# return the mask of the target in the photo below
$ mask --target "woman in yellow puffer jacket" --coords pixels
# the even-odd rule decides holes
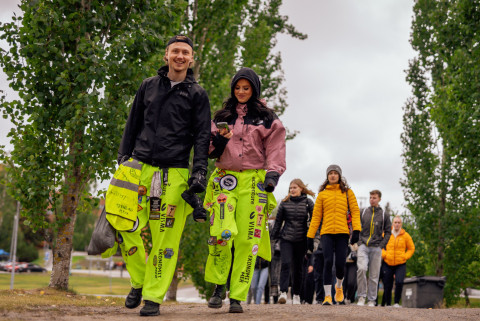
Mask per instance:
[[[335,257],[336,276],[335,295],[335,300],[339,303],[343,302],[344,298],[342,285],[350,231],[347,220],[347,211],[350,210],[352,218],[352,236],[350,240],[351,245],[358,242],[360,230],[361,230],[360,213],[356,198],[353,192],[342,179],[342,171],[339,165],[330,165],[326,170],[327,178],[321,186],[316,200],[310,225],[307,235],[307,249],[313,251],[313,240],[320,225],[321,227],[320,233],[324,258],[324,266],[323,275],[325,295],[325,299],[322,305],[332,305],[332,299],[331,294],[333,258]]]
[[[411,258],[415,250],[415,246],[411,237],[402,227],[402,218],[396,215],[393,220],[392,233],[386,246],[386,250],[382,248],[382,258],[386,264],[384,266],[385,270],[384,279],[384,300],[387,306],[391,306],[391,294],[393,286],[393,280],[395,275],[395,286],[394,307],[399,307],[399,304],[403,287],[403,283],[406,272],[406,261]]]

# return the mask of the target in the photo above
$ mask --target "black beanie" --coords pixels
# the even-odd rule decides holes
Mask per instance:
[[[232,79],[231,84],[231,97],[234,97],[234,88],[237,82],[242,78],[248,80],[252,86],[253,90],[252,98],[253,97],[258,99],[260,97],[261,89],[261,83],[259,78],[257,74],[252,69],[247,67],[243,67],[238,71]]]

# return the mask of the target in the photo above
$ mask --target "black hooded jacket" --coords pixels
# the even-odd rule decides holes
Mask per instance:
[[[306,241],[306,237],[308,229],[308,224],[311,219],[314,205],[313,201],[304,194],[300,195],[301,196],[292,197],[287,201],[282,201],[278,208],[274,227],[272,233],[272,239],[276,239],[281,238],[286,241],[295,242]]]
[[[168,72],[168,65],[158,69],[158,75],[144,80],[138,90],[127,121],[118,153],[119,160],[125,156],[131,156],[145,163],[163,168],[175,167],[182,168],[188,168],[191,148],[194,147],[193,167],[192,172],[199,170],[207,171],[207,162],[210,139],[210,121],[211,117],[209,100],[206,92],[194,79],[192,70],[188,69],[186,79],[172,88],[170,80],[167,76]]]

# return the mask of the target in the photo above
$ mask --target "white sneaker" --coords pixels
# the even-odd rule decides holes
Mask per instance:
[[[285,292],[281,292],[280,296],[278,300],[278,303],[281,304],[285,304],[287,300],[287,293]]]
[[[295,304],[301,304],[300,300],[300,296],[298,295],[294,295],[293,298],[292,303]]]
[[[369,301],[368,304],[369,307],[375,307],[375,301]]]
[[[365,304],[365,298],[363,297],[359,297],[357,304],[359,306],[364,306]]]
[[[401,306],[397,303],[392,306],[395,308],[401,308]]]

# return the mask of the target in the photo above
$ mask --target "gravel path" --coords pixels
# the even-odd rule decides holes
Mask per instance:
[[[160,309],[161,315],[156,317],[142,318],[142,320],[148,319],[157,320],[245,320],[294,320],[298,321],[313,320],[346,320],[350,321],[361,320],[389,321],[396,320],[414,321],[419,320],[455,321],[460,320],[480,320],[480,309],[418,309],[381,307],[336,306],[304,305],[244,305],[244,314],[228,314],[228,305],[218,309],[210,309],[204,304],[193,304],[163,304]],[[131,310],[121,307],[83,307],[59,306],[57,307],[40,307],[19,313],[14,311],[0,311],[0,320],[52,320],[105,320],[109,321],[130,320],[139,320],[139,308]]]

